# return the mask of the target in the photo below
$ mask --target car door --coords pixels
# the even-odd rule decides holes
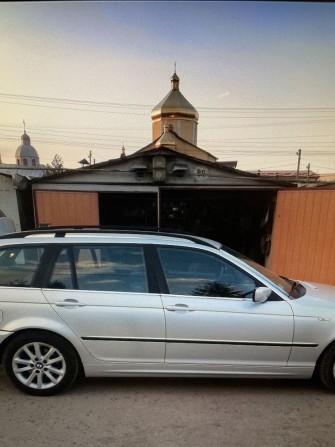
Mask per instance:
[[[257,280],[237,266],[212,253],[194,249],[170,247],[158,247],[159,258],[165,275],[168,291],[162,297],[166,321],[166,363],[209,365],[229,365],[233,367],[268,366],[286,366],[291,349],[293,337],[293,317],[290,305],[273,293],[266,303],[254,303],[251,297],[255,287],[263,285]]]
[[[164,362],[165,346],[165,322],[161,299],[158,293],[151,293],[145,265],[144,248],[138,245],[127,245],[109,244],[107,245],[79,245],[61,248],[43,293],[55,311],[81,340],[89,352],[97,359],[110,362],[151,362],[160,363]]]
[[[12,246],[0,247],[0,326],[1,330],[10,331],[16,330],[26,326],[28,327],[37,319],[49,319],[54,315],[40,289],[36,283],[36,276],[43,260],[45,261],[45,249],[41,246],[13,244]]]

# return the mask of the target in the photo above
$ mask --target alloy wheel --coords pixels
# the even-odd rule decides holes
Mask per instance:
[[[23,345],[14,355],[12,361],[12,366],[13,372],[18,380],[27,387],[40,390],[52,388],[62,381],[66,372],[66,363],[62,354],[53,346],[40,342],[33,342]]]

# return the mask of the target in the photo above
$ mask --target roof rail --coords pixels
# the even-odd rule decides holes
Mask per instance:
[[[68,227],[58,226],[53,227],[49,227],[6,234],[0,236],[0,239],[7,239],[22,238],[34,235],[54,234],[54,236],[59,238],[64,237],[69,234],[81,234],[79,233],[88,234],[102,233],[111,234],[127,234],[150,235],[182,238],[196,243],[214,248],[220,248],[221,244],[216,241],[187,233],[171,231],[170,229],[162,231],[156,227],[156,229],[138,228],[134,229],[134,227],[128,229],[124,227],[114,227],[78,226]]]

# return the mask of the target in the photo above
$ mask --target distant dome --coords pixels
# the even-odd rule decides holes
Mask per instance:
[[[39,156],[36,150],[33,146],[29,145],[20,145],[17,149],[15,154],[16,158],[28,157],[39,158]]]
[[[22,144],[18,147],[15,154],[17,165],[24,166],[35,167],[39,167],[39,157],[38,153],[34,147],[30,143],[30,138],[25,131],[21,138]]]

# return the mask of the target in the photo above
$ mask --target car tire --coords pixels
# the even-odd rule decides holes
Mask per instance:
[[[17,388],[27,393],[38,396],[46,396],[53,395],[68,388],[74,383],[78,376],[80,369],[80,365],[78,355],[72,346],[60,336],[54,334],[37,331],[33,331],[28,333],[20,334],[11,341],[5,350],[3,364],[7,374]]]
[[[335,345],[332,345],[326,349],[320,360],[318,374],[319,378],[324,385],[329,389],[335,393]]]

